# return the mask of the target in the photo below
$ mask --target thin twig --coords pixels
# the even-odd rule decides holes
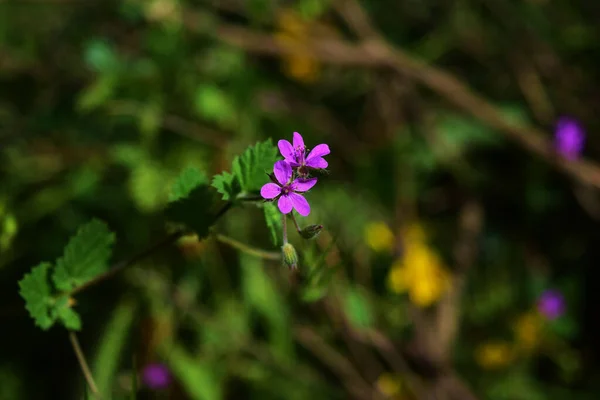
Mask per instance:
[[[483,123],[495,129],[520,145],[527,150],[541,157],[550,164],[578,181],[600,188],[600,168],[597,164],[583,159],[567,160],[557,156],[547,134],[536,128],[512,122],[495,106],[486,99],[472,90],[466,83],[445,71],[429,65],[397,48],[393,47],[386,41],[379,37],[370,38],[357,45],[332,37],[307,39],[306,46],[310,47],[311,53],[319,62],[341,65],[371,67],[385,67],[394,69],[399,73],[429,88],[452,104]],[[297,50],[279,43],[269,34],[259,33],[247,28],[233,25],[222,24],[211,32],[217,40],[253,53],[280,57],[294,54]],[[188,12],[184,18],[184,23],[190,30],[197,31],[201,25],[196,23],[204,17],[202,13]],[[358,11],[364,15],[364,11],[359,7],[355,7]]]
[[[180,230],[178,230],[161,239],[130,258],[124,261],[117,263],[106,272],[89,281],[70,292],[71,296],[76,294],[88,288],[112,277],[128,267],[142,260],[161,248],[174,243],[187,232]]]
[[[86,360],[76,335],[74,331],[69,331],[69,338],[78,361],[83,374],[87,382],[90,389],[96,398],[100,398],[100,395],[93,377]]]
[[[259,249],[249,246],[243,243],[224,235],[220,234],[215,234],[215,238],[219,241],[239,250],[244,253],[260,258],[268,260],[281,260],[281,255],[277,252],[272,252]]]

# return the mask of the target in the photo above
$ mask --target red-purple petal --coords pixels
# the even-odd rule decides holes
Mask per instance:
[[[286,160],[293,160],[295,159],[294,154],[294,149],[289,141],[285,140],[279,140],[278,143],[278,147],[281,154]]]
[[[318,169],[327,168],[328,164],[326,160],[321,157],[316,157],[309,159],[306,161],[306,165],[309,167]]]
[[[289,197],[289,195],[284,195],[279,198],[278,205],[279,210],[284,214],[286,214],[290,213],[293,207],[292,202]]]
[[[281,192],[281,187],[277,185],[274,183],[268,183],[264,185],[263,185],[260,192],[262,197],[266,199],[272,199],[278,196]]]
[[[296,191],[297,192],[305,192],[311,189],[317,182],[317,178],[304,179],[300,178],[294,181],[291,186],[292,186],[292,190]]]
[[[277,180],[282,186],[286,185],[292,177],[292,169],[290,164],[283,160],[279,160],[274,165],[274,173]]]
[[[303,148],[305,147],[304,142],[302,137],[298,132],[294,132],[293,135],[293,147],[294,149]]]
[[[326,144],[320,144],[316,146],[315,146],[309,154],[308,153],[307,160],[309,160],[315,157],[321,157],[330,154],[330,150],[328,145]]]
[[[289,193],[289,198],[294,209],[302,216],[308,216],[310,213],[310,206],[306,199],[301,195],[291,192],[293,193]]]

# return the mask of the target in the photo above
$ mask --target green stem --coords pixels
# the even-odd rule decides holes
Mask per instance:
[[[259,249],[249,246],[243,243],[224,235],[220,234],[215,234],[215,238],[219,241],[250,255],[269,260],[281,260],[281,255],[277,252],[272,252]]]
[[[293,222],[298,233],[300,233],[301,229],[298,224],[294,214],[293,211],[290,214]]]
[[[179,230],[172,233],[146,248],[130,258],[120,262],[111,267],[108,271],[95,277],[95,278],[76,288],[69,293],[69,296],[74,295],[88,288],[112,277],[131,265],[135,264],[158,250],[175,242],[187,233],[186,231]]]
[[[287,230],[287,216],[286,214],[282,214],[282,221],[283,239],[283,244],[286,245],[284,244],[288,243]]]
[[[177,230],[149,246],[133,256],[110,267],[108,271],[100,275],[80,286],[68,293],[70,297],[86,289],[112,277],[131,265],[133,265],[149,256],[156,251],[174,243],[180,238],[190,232],[183,230]],[[224,215],[233,206],[233,202],[227,202],[215,215],[213,222],[214,223]]]
[[[83,374],[87,382],[90,389],[96,398],[100,398],[98,390],[93,377],[90,370],[76,335],[74,331],[69,331],[69,337],[76,356]]]

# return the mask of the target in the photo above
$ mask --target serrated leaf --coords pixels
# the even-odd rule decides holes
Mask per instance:
[[[63,296],[57,300],[51,312],[54,316],[54,319],[62,322],[64,326],[68,329],[77,331],[81,330],[82,323],[80,317],[77,312],[70,307],[69,302],[69,296]]]
[[[238,180],[243,191],[250,192],[254,192],[259,191],[262,186],[268,181],[265,174],[267,172],[271,172],[278,157],[278,150],[273,144],[271,139],[261,142],[259,142],[245,150],[242,154],[234,159],[232,167],[232,171]]]
[[[57,260],[55,270],[52,278],[56,287],[60,290],[69,291],[85,283],[100,274],[106,271],[112,250],[112,246],[115,240],[115,235],[108,228],[106,224],[98,220],[93,220],[82,226],[75,235],[70,240],[65,249],[63,256]]]
[[[25,300],[25,307],[34,320],[36,325],[45,330],[49,329],[53,324],[54,320],[51,314],[52,299],[51,296],[51,288],[49,280],[49,275],[51,263],[41,263],[35,267],[19,281],[20,293],[21,297]]]
[[[240,194],[241,190],[240,184],[236,177],[232,174],[228,172],[224,171],[223,173],[214,176],[213,180],[211,185],[222,195],[222,200],[227,201],[234,199]]]
[[[207,176],[200,170],[194,167],[189,167],[182,172],[173,184],[169,197],[169,202],[173,202],[186,197],[192,192],[192,190],[201,185],[206,185],[208,181]]]
[[[214,202],[214,195],[207,184],[203,184],[193,189],[187,196],[170,203],[166,210],[166,215],[169,220],[175,223],[185,226],[193,231],[197,234],[199,239],[208,236],[209,230],[214,222],[214,214],[212,210]]]
[[[270,232],[272,241],[275,246],[279,245],[281,242],[282,230],[283,232],[282,215],[278,208],[272,203],[264,203],[263,207],[264,209],[265,221],[268,228]]]

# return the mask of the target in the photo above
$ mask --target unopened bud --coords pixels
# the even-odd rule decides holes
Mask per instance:
[[[306,239],[310,239],[314,238],[319,235],[320,232],[322,231],[323,227],[322,225],[310,225],[306,227],[299,231],[299,233],[302,237]]]
[[[282,253],[283,261],[286,266],[291,269],[295,269],[297,268],[298,260],[298,256],[296,251],[292,244],[288,243],[285,243],[282,247]]]

